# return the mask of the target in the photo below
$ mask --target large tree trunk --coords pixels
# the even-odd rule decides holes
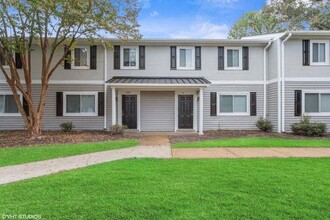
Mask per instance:
[[[41,119],[36,119],[33,124],[30,125],[27,129],[29,136],[31,139],[35,139],[39,137],[40,135],[41,137],[41,129],[42,123]]]

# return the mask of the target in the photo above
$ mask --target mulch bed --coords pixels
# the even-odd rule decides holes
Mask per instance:
[[[216,130],[214,131],[205,131],[203,136],[202,134],[202,136],[195,134],[173,135],[170,136],[170,143],[173,144],[177,143],[186,142],[200,141],[214,139],[238,138],[249,137],[273,138],[277,138],[298,139],[330,139],[330,133],[328,133],[323,137],[311,137],[299,136],[288,133],[279,133],[271,132],[271,133],[259,131],[260,130]]]
[[[139,134],[127,134],[121,135],[111,136],[109,132],[105,131],[78,131],[70,132],[66,133],[58,131],[43,131],[42,136],[36,139],[29,139],[26,131],[0,131],[0,148],[3,147],[29,146],[45,145],[50,144],[80,143],[85,142],[97,142],[117,140],[132,139],[140,139]]]

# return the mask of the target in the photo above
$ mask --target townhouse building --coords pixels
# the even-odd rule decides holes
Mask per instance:
[[[324,122],[330,127],[330,70],[329,55],[330,31],[310,31],[306,32],[290,32],[249,37],[238,40],[220,39],[213,40],[195,39],[142,39],[138,41],[129,41],[109,40],[114,47],[106,48],[100,40],[92,45],[82,39],[68,55],[74,58],[72,62],[65,62],[52,77],[47,94],[47,101],[43,121],[43,130],[56,130],[63,121],[72,121],[78,130],[97,130],[108,129],[115,124],[125,125],[130,129],[141,131],[174,131],[187,130],[196,131],[202,134],[206,130],[229,129],[256,129],[255,123],[260,116],[271,120],[277,132],[290,132],[290,125],[300,119],[303,114],[311,115],[312,120]],[[24,123],[13,100],[11,92],[2,75],[0,75],[0,130],[24,129]],[[34,52],[32,83],[35,102],[38,103],[40,83],[41,55],[37,46]],[[62,56],[61,51],[56,56]]]

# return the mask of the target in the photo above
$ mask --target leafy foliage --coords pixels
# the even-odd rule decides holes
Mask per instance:
[[[329,0],[308,0],[310,1],[303,0],[270,0],[263,8],[261,11],[255,11],[247,13],[240,18],[232,27],[228,36],[230,38],[237,39],[248,36],[267,34],[286,31],[311,29],[314,30],[330,30],[330,14],[329,10],[330,4]]]
[[[294,134],[306,136],[324,136],[327,130],[327,127],[325,123],[315,123],[310,122],[310,117],[304,115],[300,121],[300,122],[292,124],[291,127],[292,130]]]
[[[60,127],[63,132],[69,132],[74,131],[72,130],[76,127],[75,126],[72,121],[66,121],[68,122],[64,122],[60,124]]]
[[[257,120],[256,125],[256,127],[262,131],[269,132],[271,132],[273,130],[273,126],[271,122],[267,119],[265,119],[262,117],[261,117]]]
[[[127,129],[127,126],[123,126],[116,124],[118,125],[113,125],[110,130],[110,134],[113,135],[123,135],[125,129]]]

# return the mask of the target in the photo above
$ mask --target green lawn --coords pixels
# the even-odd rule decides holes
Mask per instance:
[[[172,145],[173,148],[205,148],[238,147],[242,148],[251,147],[258,147],[262,148],[275,147],[290,147],[288,148],[295,147],[330,147],[330,140],[314,139],[293,139],[271,138],[265,138],[253,137],[251,138],[240,138],[222,139],[218,139],[202,141],[193,142],[177,143]]]
[[[95,152],[115,149],[131,147],[139,144],[138,140],[123,140],[121,141],[101,142],[89,143],[71,144],[51,145],[28,147],[2,148],[0,148],[0,167],[3,166],[12,165],[43,160],[76,155]]]
[[[168,160],[146,159],[137,159],[118,161],[93,166],[77,170],[6,185],[0,187],[1,202],[0,207],[0,214],[42,214],[42,219],[330,219],[330,158],[310,159],[292,158],[290,159],[209,159],[187,160],[172,159]]]

